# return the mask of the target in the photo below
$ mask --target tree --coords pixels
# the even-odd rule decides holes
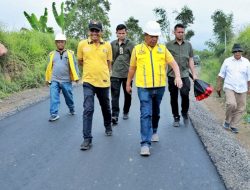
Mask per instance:
[[[175,19],[178,22],[182,23],[184,26],[186,28],[190,26],[191,23],[192,25],[195,19],[193,15],[193,13],[191,9],[185,5],[181,10],[181,12],[176,11],[174,12],[178,14],[177,15]],[[188,40],[190,40],[193,35],[194,37],[194,31],[189,29],[189,30],[186,31],[185,39]]]
[[[233,20],[233,15],[232,13],[228,15],[227,15],[220,10],[216,10],[211,17],[211,18],[213,21],[213,27],[214,25],[213,31],[218,43],[224,43],[225,45],[229,43],[233,38],[232,24]],[[226,50],[226,47],[225,48]]]
[[[52,10],[54,17],[56,21],[59,26],[60,28],[61,26],[62,32],[63,33],[64,33],[65,27],[65,22],[66,18],[65,20],[64,8],[64,4],[62,1],[61,6],[61,11],[60,16],[58,13],[56,9],[56,4],[54,1],[52,4]]]
[[[128,38],[135,42],[135,43],[139,43],[143,41],[143,31],[141,27],[140,27],[138,23],[139,23],[139,20],[138,20],[131,16],[131,18],[130,16],[126,22],[125,20],[125,25],[127,26],[128,30]]]
[[[46,33],[44,32],[52,33],[54,32],[52,27],[49,27],[47,26],[48,16],[47,8],[45,8],[44,15],[40,16],[40,17],[39,21],[34,13],[33,12],[30,16],[25,10],[24,13],[24,14],[26,18],[30,24],[33,29],[37,31],[43,32]]]
[[[153,11],[157,18],[160,18],[157,21],[160,25],[162,32],[164,36],[167,40],[168,41],[170,41],[170,23],[168,19],[166,10],[162,8],[157,8],[153,9]]]
[[[65,20],[65,31],[67,35],[67,36],[71,37],[82,38],[87,38],[88,36],[88,25],[90,20],[95,20],[99,21],[103,24],[104,34],[103,38],[106,39],[110,38],[111,32],[109,28],[110,26],[110,22],[108,16],[108,12],[110,9],[110,4],[108,0],[67,0],[65,3],[66,6],[65,11],[67,20]],[[72,13],[72,9],[73,11],[74,9],[73,14]]]

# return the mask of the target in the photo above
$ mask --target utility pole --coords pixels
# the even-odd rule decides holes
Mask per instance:
[[[224,46],[225,50],[224,48],[224,55],[226,53],[226,49],[227,41],[226,29],[225,28],[224,37]]]

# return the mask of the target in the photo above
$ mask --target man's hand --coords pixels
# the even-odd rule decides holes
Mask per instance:
[[[127,93],[132,94],[132,90],[131,85],[126,85],[126,89]]]
[[[197,79],[198,79],[198,78],[196,74],[193,74],[193,81]]]
[[[51,83],[48,81],[46,81],[46,85],[49,86],[50,86]]]
[[[182,88],[183,84],[181,78],[179,77],[175,77],[174,83],[178,88]]]
[[[222,89],[219,85],[216,90],[219,97],[221,97],[221,91]]]

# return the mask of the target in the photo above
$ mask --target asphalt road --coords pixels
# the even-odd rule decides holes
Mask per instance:
[[[49,100],[44,101],[30,107],[12,116],[0,121],[0,190],[7,190],[120,190],[221,190],[225,189],[224,185],[208,155],[193,128],[191,123],[185,125],[181,120],[181,127],[175,128],[171,126],[172,120],[169,101],[169,94],[166,88],[164,99],[161,105],[161,117],[159,125],[159,132],[160,142],[152,144],[151,157],[141,157],[139,154],[140,149],[139,116],[139,101],[136,92],[134,91],[129,121],[120,119],[118,126],[113,128],[113,136],[109,137],[105,136],[102,117],[98,101],[95,101],[95,109],[93,125],[93,147],[88,151],[82,151],[79,149],[82,142],[82,97],[83,99],[82,87],[76,87],[74,91],[77,115],[71,116],[67,114],[68,111],[61,96],[60,120],[52,123],[48,122],[49,114]]]

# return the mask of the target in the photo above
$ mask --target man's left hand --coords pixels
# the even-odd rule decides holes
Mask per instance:
[[[198,78],[196,74],[193,74],[193,81],[197,79],[198,79]]]

